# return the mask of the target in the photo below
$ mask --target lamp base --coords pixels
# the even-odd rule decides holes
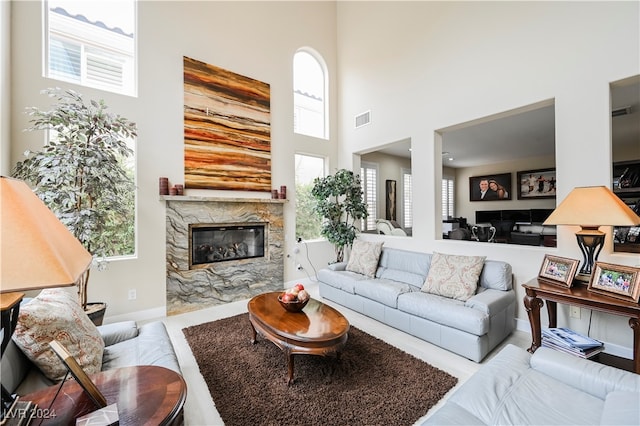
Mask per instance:
[[[22,426],[29,425],[35,417],[37,410],[37,405],[30,401],[21,401],[17,398],[9,409],[5,413],[0,425],[5,426]]]
[[[591,276],[590,274],[581,273],[577,273],[574,278],[574,281],[579,281],[580,284],[587,284],[590,282]]]

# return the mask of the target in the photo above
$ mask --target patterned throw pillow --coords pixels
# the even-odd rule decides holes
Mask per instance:
[[[104,342],[96,327],[78,303],[76,295],[61,289],[44,290],[33,300],[21,306],[17,325],[13,339],[22,352],[50,379],[56,381],[62,380],[67,372],[66,368],[47,344],[52,340],[57,340],[64,346],[88,374],[96,373],[101,371]]]
[[[468,256],[443,254],[434,252],[427,278],[421,290],[424,292],[464,301],[465,301],[475,294],[477,289],[479,278],[483,268],[485,256]]]
[[[346,268],[347,271],[359,273],[371,278],[375,276],[382,249],[383,242],[369,242],[356,239],[353,243],[352,248]]]

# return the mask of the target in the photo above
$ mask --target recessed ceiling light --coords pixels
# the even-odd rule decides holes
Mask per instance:
[[[449,157],[448,160],[448,161],[452,161],[455,159],[453,157]]]

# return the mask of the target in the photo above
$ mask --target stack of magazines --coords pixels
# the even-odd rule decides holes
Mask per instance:
[[[549,328],[542,330],[542,346],[549,347],[558,350],[583,358],[589,358],[603,351],[605,345],[601,342],[567,328]]]

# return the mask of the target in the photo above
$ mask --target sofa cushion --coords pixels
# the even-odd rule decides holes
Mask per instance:
[[[346,268],[347,271],[359,273],[371,278],[375,276],[382,248],[383,242],[370,242],[357,239],[353,242],[352,248]]]
[[[640,393],[636,392],[619,391],[615,391],[607,394],[600,422],[601,425],[636,425],[640,424],[640,406],[637,401],[640,401]]]
[[[445,254],[434,252],[431,263],[428,275],[422,289],[423,292],[434,294],[459,300],[465,301],[476,292],[480,275],[483,269],[485,256],[469,256]]]
[[[390,280],[382,279],[373,279],[371,280],[362,280],[354,283],[355,294],[362,296],[366,298],[393,308],[397,307],[398,295],[412,291],[408,284]]]
[[[65,290],[56,289],[42,291],[36,298],[21,307],[17,326],[13,338],[16,344],[35,365],[50,379],[56,381],[62,380],[67,372],[66,368],[48,345],[51,340],[57,340],[66,348],[88,374],[96,373],[101,371],[104,342],[96,327],[80,306],[75,295]]]
[[[139,330],[136,338],[125,340],[110,346],[105,347],[104,352],[104,362],[102,368],[104,370],[109,370],[115,368],[140,365],[151,365],[165,367],[182,374],[175,352],[164,323],[157,321],[142,325]]]
[[[432,294],[421,292],[410,292],[399,295],[397,305],[398,310],[418,317],[423,318],[438,324],[457,329],[478,336],[482,336],[488,332],[490,324],[490,319],[488,314],[483,311],[466,307],[465,302]]]
[[[367,277],[358,273],[347,271],[335,271],[328,268],[324,268],[318,271],[318,280],[330,286],[341,290],[351,294],[355,294],[355,284],[357,281],[366,280]]]
[[[512,289],[512,269],[510,264],[501,261],[485,260],[481,275],[480,276],[480,286],[484,288],[490,289],[507,291]]]
[[[417,252],[398,249],[393,248],[383,247],[376,276],[378,278],[383,278],[406,283],[420,289],[424,283],[428,273],[431,260],[431,254]]]

